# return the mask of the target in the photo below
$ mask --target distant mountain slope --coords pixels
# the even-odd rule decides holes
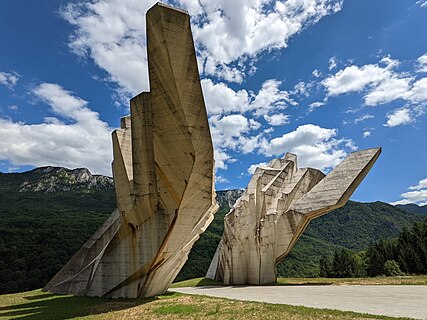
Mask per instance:
[[[427,205],[420,206],[416,204],[407,204],[403,205],[396,205],[396,207],[404,210],[410,212],[414,213],[427,215]]]
[[[115,206],[114,182],[108,177],[92,175],[87,169],[76,169],[72,170],[56,167],[42,167],[25,173],[0,174],[0,293],[28,290],[43,286],[70,258],[111,213]],[[380,202],[372,203],[363,203],[349,202],[346,206],[327,215],[313,221],[285,261],[278,268],[278,275],[297,276],[316,276],[318,272],[318,261],[322,254],[331,254],[338,248],[345,247],[355,249],[363,249],[368,243],[381,237],[394,237],[404,225],[410,225],[414,222],[423,220],[425,216],[408,212]],[[223,218],[242,191],[238,190],[217,191],[217,199],[221,206],[212,224],[196,243],[186,264],[176,279],[180,280],[195,277],[204,276],[223,232]]]
[[[415,222],[421,221],[426,217],[419,214],[411,213],[382,202],[364,203],[349,201],[345,206],[331,213],[314,220],[306,230],[305,234],[313,237],[322,239],[341,246],[351,249],[359,250],[365,248],[373,240],[377,240],[382,237],[389,238],[397,236],[403,226],[410,226]]]
[[[113,178],[100,175],[92,175],[90,171],[86,168],[68,169],[59,167],[45,166],[27,172],[19,173],[0,173],[0,191],[5,190],[23,192],[32,191],[34,192],[41,191],[45,193],[49,193],[59,191],[67,191],[73,189],[84,189],[111,190],[115,189],[114,188]]]

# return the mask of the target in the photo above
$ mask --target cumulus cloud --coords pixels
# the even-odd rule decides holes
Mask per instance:
[[[417,59],[418,65],[417,71],[420,72],[427,72],[427,52],[421,56]],[[426,2],[427,4],[427,1]]]
[[[393,205],[414,203],[420,205],[427,205],[427,178],[425,179],[420,180],[418,184],[414,186],[410,186],[408,189],[413,191],[406,192],[402,194],[401,195],[401,200],[394,202],[390,203]]]
[[[272,1],[264,0],[258,1],[242,0],[234,1],[220,0],[215,2],[202,0],[194,13],[198,14],[195,19],[193,27],[195,37],[206,63],[212,67],[206,72],[219,76],[213,70],[217,67],[222,68],[242,59],[253,58],[265,50],[278,49],[286,47],[289,38],[301,31],[306,27],[319,21],[323,17],[338,12],[342,7],[342,1],[318,0],[299,1],[295,0],[281,1]],[[242,65],[234,65],[241,69]]]
[[[247,173],[253,175],[255,172],[257,167],[262,167],[267,165],[267,162],[262,162],[254,164],[253,164],[247,169]]]
[[[356,124],[361,122],[365,122],[363,121],[374,118],[374,116],[370,114],[365,114],[355,119],[354,122]]]
[[[364,138],[366,138],[370,136],[371,136],[371,131],[367,131],[369,130],[365,131],[364,131],[362,135],[363,135]]]
[[[253,131],[258,129],[259,127],[258,123],[240,114],[235,114],[221,117],[219,116],[214,116],[210,118],[211,131],[214,147],[218,154],[221,155],[221,160],[216,168],[226,169],[226,163],[233,159],[229,156],[226,157],[228,150],[237,151],[244,154],[254,152],[259,146],[259,142],[263,134],[263,133],[254,134]]]
[[[221,175],[217,175],[215,179],[217,183],[226,183],[226,184],[230,183],[230,181],[222,176]]]
[[[323,17],[338,12],[342,7],[342,0],[313,0],[301,1],[297,0],[279,1],[259,0],[261,1],[243,0],[230,1],[224,0],[214,1],[200,0],[179,0],[169,2],[187,9],[192,17],[192,28],[198,51],[199,68],[206,74],[232,82],[241,82],[246,74],[256,69],[253,65],[258,54],[262,52],[286,47],[288,39],[310,25],[316,23]],[[108,80],[117,83],[120,91],[132,94],[148,89],[148,79],[145,36],[145,12],[158,1],[112,0],[70,3],[62,8],[60,15],[74,27],[74,32],[70,38],[69,45],[73,52],[84,58],[90,58],[102,69],[108,73]]]
[[[290,122],[290,119],[289,121],[290,116],[285,114],[279,113],[278,114],[274,114],[270,116],[266,115],[264,115],[264,119],[272,126],[278,126],[286,124]]]
[[[16,73],[12,73],[4,72],[0,71],[0,84],[5,85],[10,88],[13,88],[16,84],[19,79],[19,75]]]
[[[416,4],[423,8],[427,8],[427,0],[420,0],[416,2]]]
[[[256,117],[267,115],[271,113],[275,113],[286,108],[290,104],[296,103],[290,97],[288,92],[279,89],[281,82],[277,80],[273,79],[266,80],[262,85],[261,89],[256,93],[242,89],[236,92],[223,82],[215,83],[210,79],[204,79],[201,81],[206,104],[209,115],[214,115],[227,114],[235,112],[243,113],[250,112]]]
[[[322,85],[327,89],[328,95],[333,96],[351,92],[357,92],[363,90],[366,86],[378,84],[386,79],[391,78],[392,74],[392,69],[398,65],[398,61],[390,59],[389,57],[384,57],[381,62],[386,66],[382,66],[378,64],[370,64],[359,67],[355,65],[352,65],[340,70],[335,74],[330,76],[322,81]]]
[[[400,73],[395,70],[400,62],[385,55],[378,64],[368,64],[360,67],[355,65],[351,65],[324,79],[321,83],[326,88],[328,96],[334,96],[351,92],[360,92],[365,90],[364,101],[365,105],[373,106],[390,102],[395,100],[400,99],[413,103],[418,103],[427,101],[427,78],[421,78],[417,79],[404,73]],[[423,61],[423,56],[417,59]]]
[[[308,108],[308,112],[312,112],[313,111],[317,108],[324,106],[327,103],[323,101],[317,101],[315,102],[314,102],[310,104],[309,104]]]
[[[365,95],[364,99],[366,105],[370,106],[374,106],[380,104],[387,103],[393,101],[397,99],[405,99],[405,94],[409,91],[410,83],[412,79],[408,77],[401,78],[391,75],[388,78],[381,82],[371,91]]]
[[[313,70],[312,75],[317,78],[321,77],[322,75],[322,74],[318,69],[314,69],[316,70]]]
[[[336,57],[332,57],[329,59],[329,63],[328,70],[330,71],[335,68],[337,67],[337,59]]]
[[[412,190],[416,190],[427,189],[427,178],[420,180],[418,184],[414,186],[411,186],[407,189]]]
[[[248,92],[244,89],[237,91],[237,92],[230,88],[224,82],[215,83],[210,79],[203,79],[201,82],[206,105],[207,110],[209,115],[224,114],[235,112],[244,112],[244,110],[248,108],[250,97]]]
[[[157,2],[153,0],[145,1],[132,1],[107,0],[103,1],[70,3],[61,9],[62,17],[76,28],[69,40],[69,46],[71,51],[84,58],[90,58],[102,69],[108,73],[108,80],[116,83],[123,92],[134,94],[149,89],[146,51],[145,18],[145,12]]]
[[[389,127],[393,127],[401,125],[405,125],[411,123],[414,119],[412,118],[410,109],[406,108],[401,108],[393,111],[387,115],[387,122],[383,125]]]
[[[319,126],[310,124],[300,126],[295,130],[273,139],[270,141],[263,139],[262,144],[263,153],[267,156],[280,156],[287,152],[291,152],[298,155],[298,162],[302,167],[307,166],[313,167],[322,170],[336,166],[347,154],[348,149],[353,150],[354,146],[351,140],[337,139],[336,137],[338,133],[336,129],[331,129],[323,128]]]
[[[414,121],[425,112],[425,108],[427,104],[427,79],[407,72],[402,72],[396,71],[401,62],[385,55],[377,64],[369,64],[361,66],[351,65],[322,80],[321,83],[325,88],[327,92],[327,96],[334,96],[352,92],[363,92],[363,96],[364,104],[368,106],[374,106],[400,100],[405,102],[404,107],[393,110],[387,114],[387,121],[383,126],[393,127],[408,124]],[[418,63],[418,69],[414,71],[421,71],[427,61],[427,53],[417,59]],[[358,118],[353,122],[356,123],[364,120],[367,118]],[[344,121],[344,123],[349,123],[352,121]]]
[[[111,130],[106,123],[100,120],[98,113],[89,109],[87,102],[56,84],[48,83],[42,83],[34,88],[32,92],[37,98],[50,106],[50,110],[54,116],[45,118],[45,122],[37,124],[26,124],[22,122],[15,122],[10,119],[0,119],[0,159],[8,161],[14,165],[28,165],[41,166],[48,165],[63,166],[72,168],[79,167],[88,167],[92,172],[111,175],[110,164],[112,155],[110,134]],[[64,121],[71,123],[65,125]]]

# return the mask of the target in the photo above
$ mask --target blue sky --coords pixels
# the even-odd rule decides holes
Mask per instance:
[[[427,203],[427,122],[427,1],[309,0],[217,0],[176,0],[169,3],[190,11],[203,88],[215,150],[217,189],[244,188],[257,164],[266,162],[287,152],[297,153],[299,167],[310,166],[328,172],[350,152],[371,147],[383,146],[383,152],[376,164],[351,199],[359,201],[382,201],[394,203]],[[37,166],[52,165],[70,167],[87,167],[94,173],[111,175],[110,165],[112,158],[110,133],[119,125],[119,118],[129,113],[128,101],[130,97],[149,89],[145,48],[145,12],[156,2],[131,0],[67,1],[19,1],[5,0],[0,3],[0,172],[21,172]]]

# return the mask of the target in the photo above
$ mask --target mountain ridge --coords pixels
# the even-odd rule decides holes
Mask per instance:
[[[409,204],[399,205],[394,206],[406,211],[415,213],[427,215],[427,205],[422,205],[422,206],[412,203]]]
[[[116,206],[113,180],[109,177],[93,175],[85,168],[69,169],[58,167],[42,167],[24,173],[0,174],[0,257],[0,293],[28,290],[43,286],[70,258],[108,217]],[[313,277],[318,275],[318,261],[323,254],[330,255],[339,248],[358,250],[364,249],[370,241],[375,241],[382,237],[386,238],[395,237],[404,226],[410,226],[415,222],[425,219],[425,215],[412,213],[382,202],[368,203],[360,203],[349,201],[346,206],[316,219],[311,223],[289,255],[277,268],[278,276],[306,276]],[[195,244],[185,265],[178,276],[176,281],[197,277],[204,276],[222,235],[224,225],[223,219],[242,192],[242,190],[217,191],[217,197],[220,207],[212,223]]]

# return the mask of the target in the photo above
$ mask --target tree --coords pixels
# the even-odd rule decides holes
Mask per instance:
[[[332,262],[329,256],[323,255],[320,260],[319,263],[319,270],[320,268],[319,275],[321,277],[332,277],[333,275],[333,269]]]
[[[384,272],[386,276],[396,276],[403,275],[402,271],[401,271],[398,263],[394,260],[387,260],[384,265]]]

